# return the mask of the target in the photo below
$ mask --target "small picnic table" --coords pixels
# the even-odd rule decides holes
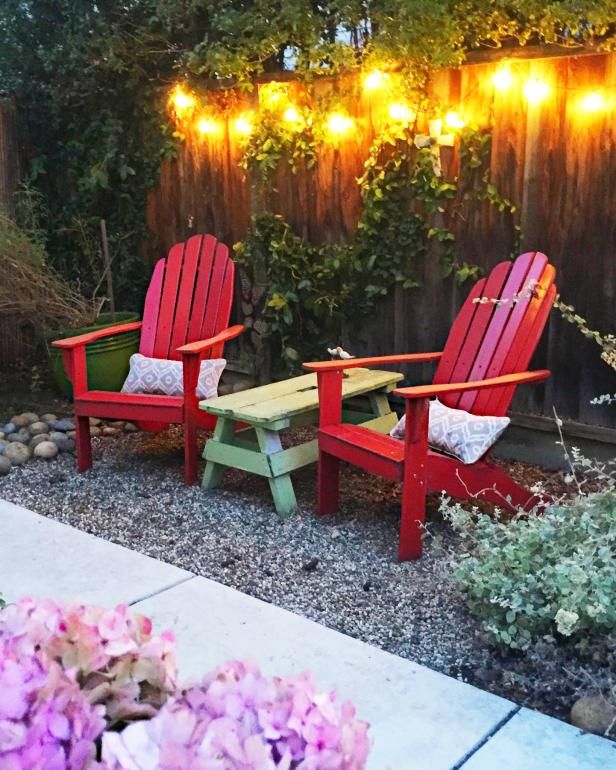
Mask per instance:
[[[318,447],[316,439],[283,449],[280,434],[286,429],[318,423],[319,405],[316,373],[301,376],[200,402],[199,407],[218,418],[213,436],[205,445],[203,456],[207,462],[202,485],[209,490],[219,485],[226,467],[232,467],[260,475],[268,478],[276,510],[280,515],[289,515],[298,508],[290,473],[295,470],[317,461]],[[391,411],[387,395],[403,377],[401,373],[355,368],[345,373],[342,388],[344,422],[364,425],[382,433],[387,433],[397,421],[396,414]]]

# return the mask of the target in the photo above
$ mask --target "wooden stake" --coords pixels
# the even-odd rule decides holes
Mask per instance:
[[[102,244],[106,278],[107,284],[107,289],[110,311],[115,318],[115,304],[113,282],[113,277],[111,267],[111,263],[106,226],[106,221],[101,219],[100,224]]]

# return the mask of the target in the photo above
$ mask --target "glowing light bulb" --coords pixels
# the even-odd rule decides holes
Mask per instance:
[[[495,88],[502,91],[507,90],[512,86],[514,79],[509,66],[499,68],[493,75],[492,81]]]
[[[262,85],[259,89],[259,101],[261,105],[267,109],[274,111],[280,109],[288,99],[288,87],[286,83],[272,82]]]
[[[197,129],[199,133],[203,135],[214,134],[219,133],[220,127],[218,122],[211,118],[205,117],[201,117],[197,122]]]
[[[348,132],[353,126],[353,120],[345,114],[339,112],[331,113],[327,121],[327,129],[334,135],[342,135]]]
[[[293,123],[298,123],[301,121],[301,117],[299,113],[295,107],[289,106],[285,111],[283,115],[284,120],[288,123],[295,124]]]
[[[599,92],[590,92],[581,99],[580,104],[581,109],[586,112],[596,112],[605,109],[606,103],[604,96]]]
[[[536,78],[530,78],[525,84],[523,92],[525,97],[530,104],[538,104],[546,98],[549,93],[550,89],[547,83]]]
[[[455,111],[451,111],[446,114],[445,119],[445,123],[448,128],[456,130],[457,129],[462,129],[466,124]]]
[[[394,103],[390,105],[388,112],[389,117],[393,120],[405,123],[409,123],[415,120],[416,112],[406,105],[401,103]]]
[[[173,92],[170,99],[174,107],[177,112],[184,112],[195,106],[195,100],[193,96],[185,92],[178,86]]]
[[[253,129],[253,124],[248,116],[239,116],[235,121],[234,126],[237,133],[243,136],[249,136]]]
[[[386,76],[381,70],[375,70],[365,76],[363,82],[364,88],[367,90],[375,90],[381,87],[384,83]]]

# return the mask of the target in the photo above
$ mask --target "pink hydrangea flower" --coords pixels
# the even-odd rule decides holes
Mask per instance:
[[[104,706],[91,706],[72,676],[42,653],[25,651],[17,644],[5,639],[0,644],[0,768],[6,770],[86,770],[95,757],[95,741],[105,729]]]
[[[335,694],[319,692],[309,675],[268,679],[249,663],[233,661],[220,667],[207,676],[201,684],[169,699],[154,719],[129,725],[122,733],[106,733],[103,737],[103,763],[106,770],[176,770],[180,767],[192,770],[363,770],[369,750],[366,723],[356,719],[354,707],[348,703],[338,705]]]
[[[120,605],[113,610],[76,604],[61,604],[48,600],[39,601],[26,598],[0,611],[0,642],[10,639],[24,655],[41,648],[49,658],[57,662],[66,670],[74,671],[77,681],[91,702],[105,704],[108,721],[113,722],[153,716],[176,685],[175,640],[171,631],[152,637],[152,625],[150,619],[137,615],[131,615],[126,605]]]

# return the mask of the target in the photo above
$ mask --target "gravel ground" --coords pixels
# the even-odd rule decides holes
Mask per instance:
[[[456,547],[456,538],[438,517],[436,497],[429,500],[430,533],[423,558],[415,563],[396,563],[400,491],[397,485],[347,468],[343,469],[340,514],[319,519],[314,515],[315,469],[310,467],[294,475],[301,512],[283,523],[272,508],[267,481],[238,471],[227,471],[221,489],[210,493],[182,483],[181,433],[174,427],[159,435],[137,434],[94,439],[94,468],[85,475],[76,474],[73,456],[64,455],[52,462],[30,462],[0,480],[1,497],[101,537],[213,579],[399,655],[559,717],[566,717],[579,689],[606,683],[609,672],[599,664],[583,664],[565,650],[540,650],[536,656],[504,654],[492,646],[477,621],[467,613],[450,577],[446,551]],[[512,473],[531,483],[542,478],[553,491],[563,488],[561,476],[517,463],[510,466]]]

